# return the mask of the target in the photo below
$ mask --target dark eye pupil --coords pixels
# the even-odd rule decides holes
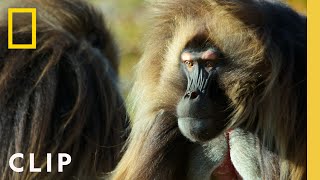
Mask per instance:
[[[185,64],[189,66],[193,66],[193,63],[189,61],[185,61]]]
[[[207,60],[206,65],[208,67],[213,67],[213,66],[212,62],[208,62]]]

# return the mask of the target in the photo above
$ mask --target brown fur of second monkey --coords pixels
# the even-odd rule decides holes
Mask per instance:
[[[125,140],[124,136],[126,113],[117,85],[118,81],[117,71],[118,67],[118,55],[117,48],[109,31],[105,26],[105,21],[102,15],[85,1],[75,0],[14,0],[1,2],[0,31],[0,157],[0,180],[61,179],[94,179],[103,177],[115,167],[120,158],[120,152]],[[33,50],[8,49],[7,7],[25,8],[29,7],[37,9],[37,48]],[[19,14],[15,13],[13,18],[13,37],[14,43],[31,43],[31,18],[27,13]],[[71,163],[63,168],[63,172],[57,172],[57,153],[69,153],[72,159]],[[14,163],[19,167],[24,166],[24,172],[18,173],[11,170],[8,163],[9,159],[14,153],[23,153],[25,159],[17,158]],[[42,173],[29,173],[30,162],[29,153],[35,153],[35,167],[41,167]],[[46,156],[47,152],[52,154],[52,172],[46,172],[47,161]]]
[[[209,179],[213,171],[223,159],[227,150],[227,144],[222,132],[230,128],[234,129],[230,135],[230,151],[231,161],[243,179],[306,179],[306,17],[298,14],[286,6],[276,1],[240,0],[229,1],[225,0],[159,0],[152,2],[151,9],[152,18],[143,56],[137,67],[136,81],[133,87],[129,101],[134,115],[132,125],[132,130],[124,156],[113,173],[113,179],[119,180],[162,179]],[[183,76],[179,64],[179,56],[186,44],[199,34],[205,36],[221,50],[229,63],[219,77],[219,82],[226,95],[230,100],[230,106],[233,110],[228,125],[221,131],[221,135],[204,144],[191,143],[183,137],[179,130],[177,123],[176,107],[186,88],[186,80]]]

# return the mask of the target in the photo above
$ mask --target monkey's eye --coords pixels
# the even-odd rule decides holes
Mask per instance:
[[[215,62],[211,61],[207,60],[209,61],[205,61],[205,67],[207,71],[210,71],[213,67],[214,69]]]
[[[206,61],[205,64],[205,66],[209,68],[210,67],[214,67],[214,62],[210,61]]]
[[[192,68],[194,64],[192,60],[187,60],[185,62],[184,60],[184,64],[189,68]]]

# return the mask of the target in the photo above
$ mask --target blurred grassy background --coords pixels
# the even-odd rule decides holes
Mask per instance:
[[[143,34],[145,30],[146,25],[145,20],[146,20],[145,13],[145,5],[144,0],[88,0],[91,2],[98,8],[102,10],[106,17],[108,25],[115,36],[115,39],[119,46],[121,63],[120,61],[120,76],[122,92],[126,95],[126,93],[131,84],[130,83],[133,76],[133,68],[139,59],[141,52],[141,48]],[[287,0],[288,4],[290,4],[293,8],[302,13],[306,14],[306,6],[307,0]]]

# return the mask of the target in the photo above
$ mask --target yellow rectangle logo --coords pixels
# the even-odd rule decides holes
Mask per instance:
[[[8,8],[8,49],[36,49],[36,8]],[[13,44],[13,13],[31,13],[32,17],[32,43],[30,44]]]

